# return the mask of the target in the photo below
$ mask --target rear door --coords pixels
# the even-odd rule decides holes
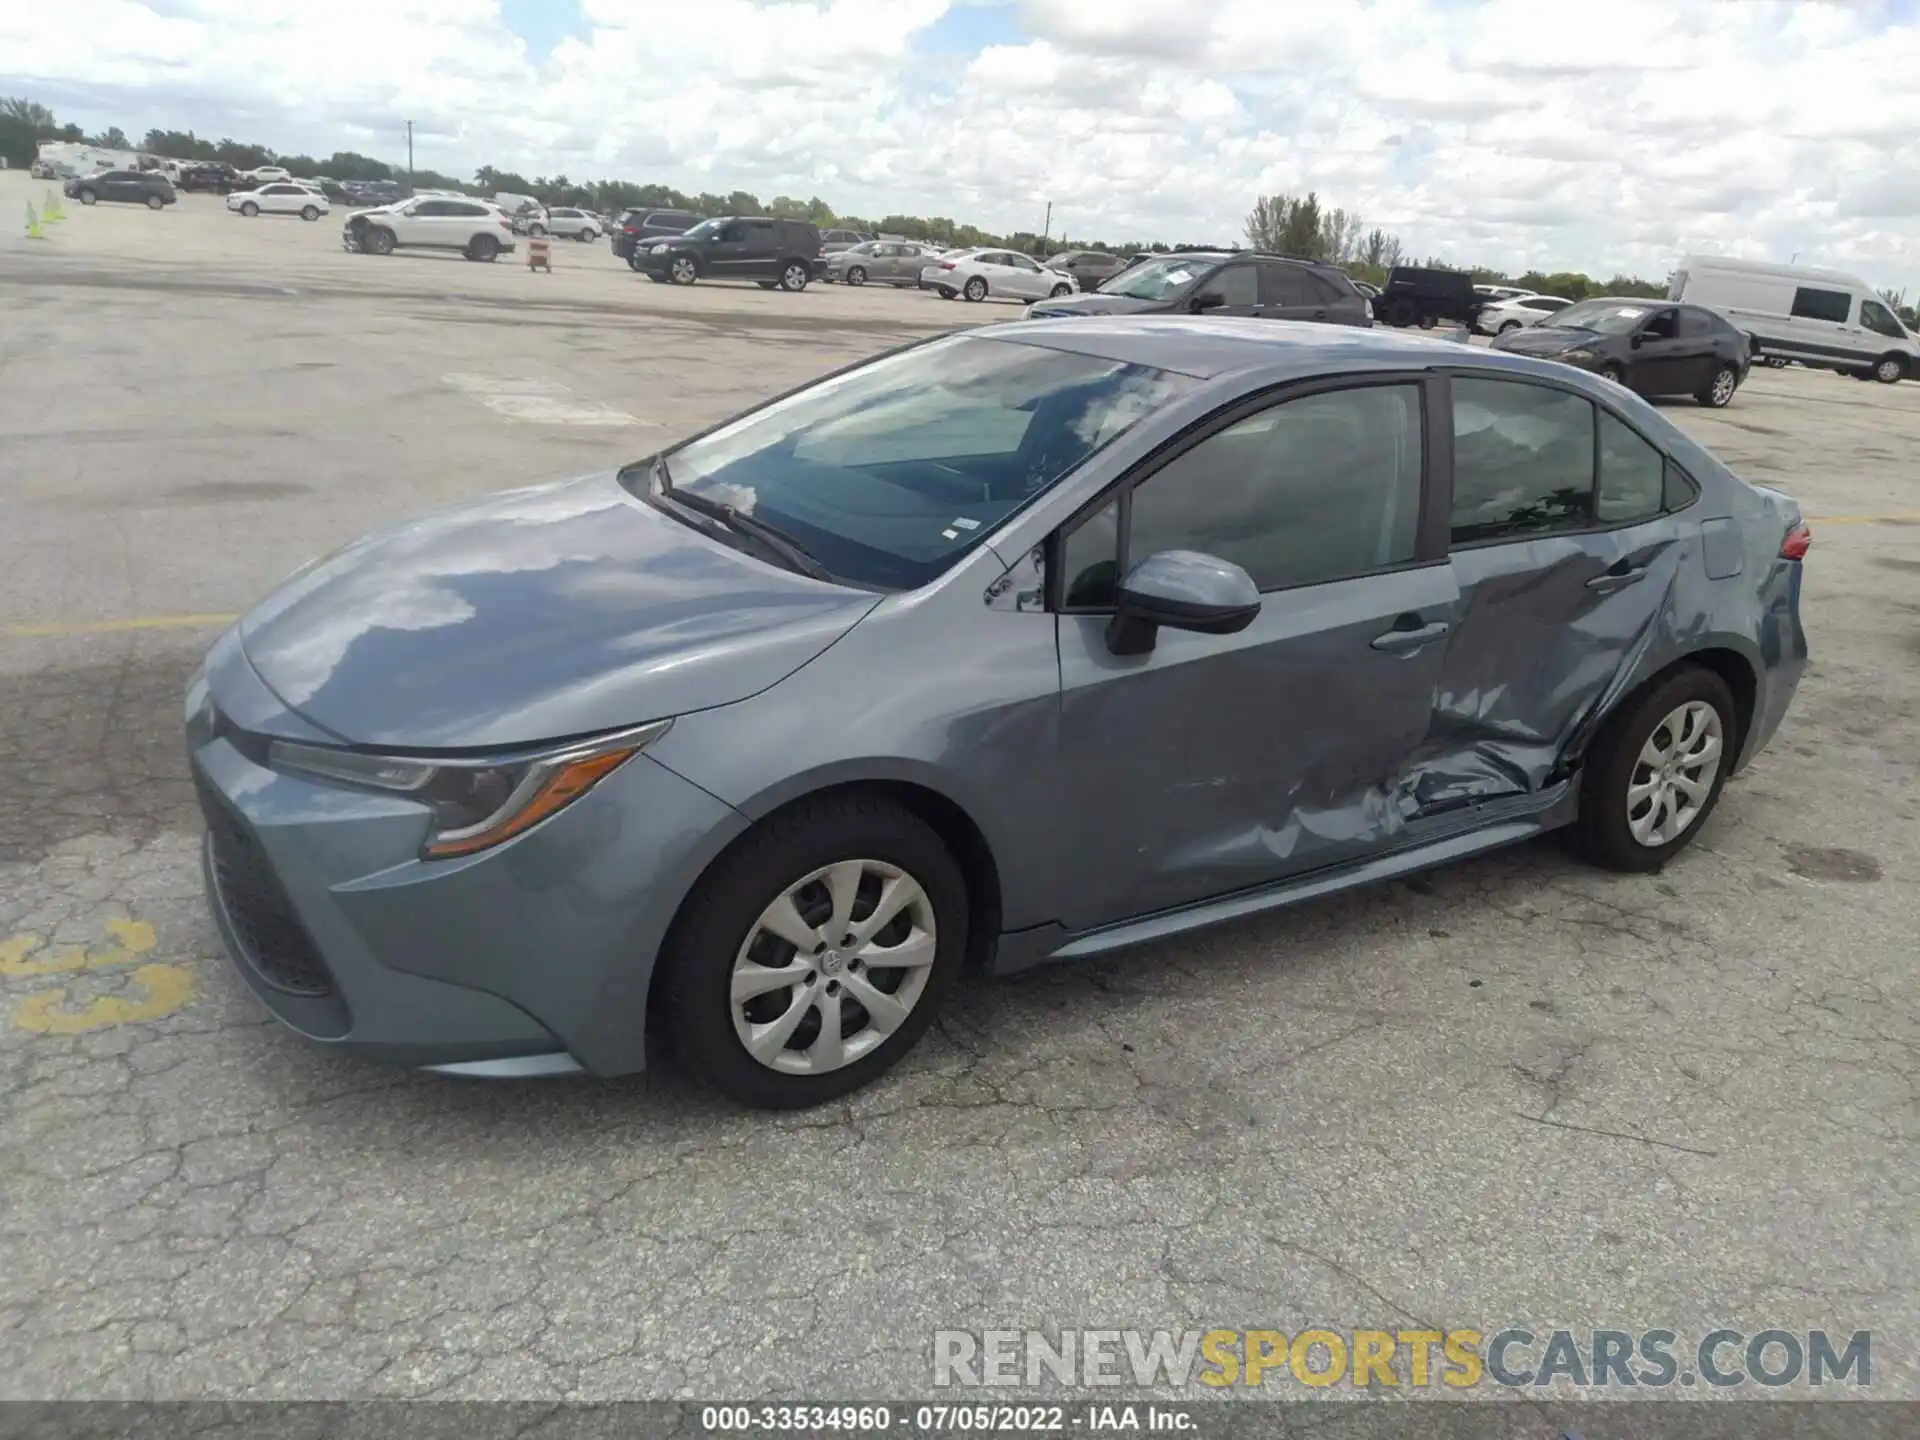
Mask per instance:
[[[1673,383],[1678,392],[1692,394],[1707,388],[1723,362],[1721,339],[1723,321],[1699,307],[1683,305],[1678,308]]]
[[[1660,617],[1686,551],[1680,524],[1663,511],[1669,492],[1661,453],[1621,418],[1574,391],[1539,381],[1454,373],[1451,380],[1452,452],[1449,517],[1452,566],[1462,601],[1456,625],[1448,640],[1433,721],[1413,790],[1420,814],[1431,817],[1482,801],[1537,792],[1555,776],[1566,745],[1610,693]]]
[[[1320,284],[1312,274],[1302,267],[1277,261],[1257,262],[1259,294],[1257,313],[1265,318],[1305,321],[1323,321],[1327,318],[1330,290]]]

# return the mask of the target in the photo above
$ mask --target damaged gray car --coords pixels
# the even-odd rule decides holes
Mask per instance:
[[[401,1065],[488,1076],[641,1070],[651,1018],[696,1076],[753,1106],[814,1105],[875,1079],[915,1044],[965,965],[1000,971],[1106,953],[1566,829],[1594,862],[1621,871],[1657,870],[1702,831],[1728,778],[1773,736],[1807,661],[1798,603],[1809,531],[1792,499],[1745,483],[1630,392],[1562,365],[1375,331],[1226,318],[1106,317],[1009,324],[914,345],[823,379],[616,473],[489,497],[373,535],[298,574],[217,642],[187,694],[188,747],[208,826],[204,863],[211,906],[239,970],[277,1016],[317,1041]]]

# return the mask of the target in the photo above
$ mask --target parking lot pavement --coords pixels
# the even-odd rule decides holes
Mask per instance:
[[[218,627],[304,560],[372,526],[457,497],[615,464],[776,388],[947,323],[985,317],[915,292],[649,286],[597,247],[555,245],[556,272],[338,252],[338,222],[242,221],[193,196],[171,212],[81,211],[39,241],[0,239],[0,1346],[0,1396],[896,1396],[927,1392],[934,1328],[1466,1327],[1873,1330],[1873,1394],[1920,1396],[1915,1215],[1920,689],[1920,384],[1886,388],[1803,371],[1759,371],[1726,412],[1666,408],[1752,478],[1793,491],[1816,521],[1805,599],[1815,659],[1787,725],[1688,853],[1658,877],[1600,875],[1545,843],[1125,957],[966,987],[896,1075],[842,1106],[787,1117],[733,1112],[664,1068],[642,1080],[485,1085],[390,1073],[320,1053],[270,1022],[225,963],[198,893],[195,812],[178,751],[181,684]],[[21,211],[18,177],[0,184],[0,214]]]

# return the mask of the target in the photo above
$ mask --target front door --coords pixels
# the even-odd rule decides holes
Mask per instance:
[[[1455,376],[1452,383],[1455,440],[1451,508],[1452,564],[1461,598],[1459,618],[1446,647],[1439,708],[1418,768],[1415,793],[1423,816],[1441,815],[1467,805],[1537,792],[1556,774],[1566,747],[1630,662],[1660,614],[1686,552],[1677,523],[1666,515],[1665,465],[1659,452],[1621,419],[1571,391],[1526,381]]]
[[[1626,371],[1626,383],[1637,392],[1648,395],[1664,395],[1686,390],[1689,370],[1678,330],[1678,309],[1672,306],[1663,306],[1648,313],[1634,333],[1632,348]]]
[[[1432,388],[1413,377],[1369,377],[1234,409],[1189,447],[1135,481],[1053,544],[1060,582],[1063,923],[1078,930],[1198,901],[1375,853],[1396,843],[1410,809],[1400,778],[1425,736],[1457,594],[1450,569],[1422,528],[1425,394]],[[1162,628],[1149,654],[1114,656],[1105,639],[1117,577],[1151,553],[1193,549],[1243,566],[1263,591],[1262,613],[1239,635],[1212,636]]]
[[[1218,296],[1225,302],[1205,312],[1214,315],[1251,317],[1258,313],[1259,291],[1258,266],[1247,263],[1232,263],[1221,266],[1201,284],[1199,293]]]

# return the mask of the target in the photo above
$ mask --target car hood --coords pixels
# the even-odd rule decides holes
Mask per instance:
[[[1596,344],[1601,338],[1596,332],[1578,329],[1554,328],[1534,325],[1496,337],[1491,347],[1499,350],[1532,355],[1554,355],[1576,347]]]
[[[511,747],[576,736],[731,703],[771,686],[821,653],[877,603],[879,596],[785,572],[720,544],[644,504],[609,474],[485,498],[377,532],[296,574],[240,622],[243,648],[255,671],[291,710],[352,744],[407,750]]]
[[[1041,307],[1046,314],[1077,315],[1128,314],[1165,308],[1165,301],[1154,301],[1119,295],[1090,292],[1041,302]]]

